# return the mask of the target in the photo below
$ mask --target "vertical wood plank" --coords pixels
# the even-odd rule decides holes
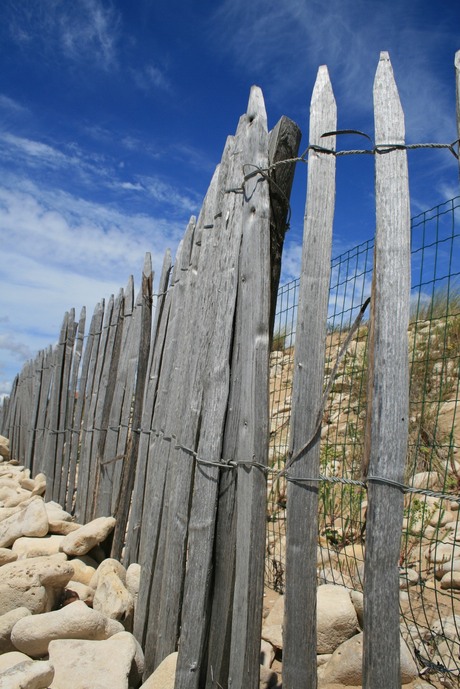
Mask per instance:
[[[281,259],[285,235],[288,228],[289,212],[289,203],[296,164],[284,162],[297,156],[301,138],[301,131],[297,124],[283,115],[269,135],[269,149],[268,154],[270,170],[269,174],[270,186],[270,224],[271,282],[270,333],[272,337],[281,268]]]
[[[105,442],[100,445],[98,454],[96,491],[93,515],[95,517],[113,515],[112,506],[112,495],[118,474],[118,468],[126,449],[128,438],[128,428],[130,420],[135,369],[137,362],[137,356],[135,352],[139,335],[134,307],[134,281],[131,275],[124,292],[122,321],[117,329],[117,340],[119,344],[119,355],[112,365],[114,369],[110,374],[110,378],[114,381],[113,393],[106,397],[110,408],[105,437]]]
[[[403,514],[403,491],[385,480],[402,483],[407,452],[409,375],[408,370],[408,335],[410,292],[410,216],[407,159],[406,150],[387,150],[375,155],[376,227],[373,284],[371,302],[371,337],[369,353],[368,408],[365,464],[369,467],[368,504],[366,534],[364,597],[363,687],[367,689],[397,689],[401,686],[400,673],[399,583],[398,564]],[[382,52],[374,83],[375,145],[405,144],[404,117],[388,53]]]
[[[227,685],[231,643],[230,645],[233,611],[233,597],[235,573],[236,471],[223,471],[220,475],[214,555],[214,576],[207,650],[208,654],[207,686]],[[279,279],[281,254],[285,231],[289,200],[295,163],[288,163],[270,171],[270,218],[271,266],[271,308],[269,333],[272,334],[276,293]],[[268,161],[270,166],[274,163],[293,158],[297,155],[300,141],[300,131],[296,124],[283,116],[269,135]],[[236,457],[239,440],[237,431],[239,420],[239,404],[236,396],[242,382],[236,372],[236,364],[232,362],[232,375],[223,444],[223,458]]]
[[[123,557],[123,563],[126,567],[133,562],[138,562],[139,554],[140,529],[144,504],[148,453],[150,444],[150,432],[152,425],[157,393],[158,378],[160,373],[171,298],[171,291],[167,291],[172,267],[171,254],[168,249],[163,260],[162,271],[160,277],[153,330],[149,366],[148,380],[146,385],[141,424],[141,430],[136,472],[133,490],[133,494],[126,541],[126,545]]]
[[[85,445],[88,439],[87,427],[90,403],[90,396],[93,383],[94,363],[97,356],[97,344],[99,339],[103,315],[103,304],[97,304],[92,316],[85,348],[84,348],[81,372],[78,387],[78,392],[73,425],[74,432],[72,436],[66,504],[65,505],[66,510],[72,513],[78,512],[76,489],[82,465]]]
[[[47,478],[46,499],[49,500],[53,499],[53,491],[57,457],[58,437],[60,421],[61,394],[61,390],[64,362],[66,341],[68,333],[69,323],[69,313],[66,312],[62,324],[58,343],[55,348],[53,354],[53,362],[52,367],[53,371],[52,388],[50,400],[48,420],[46,426],[46,437],[44,449],[44,472]]]
[[[59,418],[59,424],[56,449],[56,466],[53,487],[53,500],[59,501],[61,485],[61,481],[66,482],[66,476],[63,480],[65,445],[69,440],[69,430],[71,422],[69,404],[69,387],[77,325],[75,322],[75,310],[72,308],[69,314],[62,367]]]
[[[131,436],[126,458],[122,466],[120,496],[122,500],[118,502],[116,513],[117,521],[114,533],[112,548],[113,556],[121,556],[127,524],[136,470],[141,431],[142,414],[151,339],[152,313],[152,288],[153,280],[151,256],[148,252],[145,257],[139,298],[136,305],[140,320],[140,331],[137,346],[137,370],[131,426]]]
[[[211,330],[204,342],[209,374],[205,373],[198,456],[215,461],[221,457],[223,428],[229,391],[231,351],[239,350],[232,362],[231,376],[239,390],[241,411],[239,435],[246,437],[245,447],[240,441],[241,458],[265,462],[264,445],[267,439],[268,409],[263,392],[264,383],[268,383],[268,333],[270,266],[269,200],[267,179],[256,176],[247,182],[244,193],[228,199],[223,208],[228,228],[222,225],[219,240],[219,269],[216,275],[211,254],[208,267],[208,278],[217,295],[214,308],[220,331]],[[191,689],[199,686],[200,676],[205,677],[205,642],[208,631],[209,607],[219,468],[197,466],[195,473],[189,528],[187,569],[176,681],[176,689]],[[265,478],[260,469],[254,470],[262,480],[256,489],[252,490],[253,476],[251,467],[248,472],[250,481],[241,517],[240,529],[248,538],[241,538],[243,548],[249,547],[253,559],[239,553],[238,583],[244,591],[239,622],[243,631],[238,662],[245,670],[251,665],[246,654],[252,650],[253,640],[252,627],[255,623],[258,649],[256,663],[249,668],[258,686],[260,642],[260,627],[257,623],[257,611],[250,615],[246,609],[252,593],[261,606],[262,592],[257,584],[263,577],[264,533],[260,539],[260,516],[262,511],[262,531],[265,526]],[[240,120],[233,171],[235,178],[228,181],[229,189],[240,186],[246,162],[264,169],[268,164],[268,139],[265,109],[260,89],[252,87],[246,116]],[[256,538],[258,547],[262,546],[262,570],[259,558],[254,557],[258,548],[251,548],[251,538]],[[256,563],[257,576],[251,577],[250,588],[245,574]],[[238,332],[234,333],[234,310],[239,324]],[[256,503],[259,509],[254,519],[251,511]],[[265,376],[263,363],[258,360],[264,356],[267,364]],[[259,442],[253,443],[257,433]]]
[[[81,359],[83,350],[85,326],[86,324],[86,310],[84,306],[81,311],[78,326],[75,343],[75,350],[73,355],[71,376],[69,384],[68,407],[66,429],[66,442],[60,490],[57,502],[62,505],[66,505],[68,495],[70,468],[70,463],[73,443],[77,442],[80,434],[80,428],[75,426],[76,420],[76,412],[78,389],[78,380],[80,372]]]
[[[94,418],[92,451],[89,457],[89,468],[87,488],[87,500],[85,516],[85,522],[94,518],[97,473],[98,458],[103,455],[109,420],[110,411],[115,387],[120,353],[124,302],[124,292],[121,288],[110,312],[110,319],[107,320],[104,341],[104,346],[100,353],[98,388]]]
[[[456,90],[456,108],[457,130],[457,138],[460,139],[460,50],[455,53],[455,68]],[[459,142],[457,149],[460,152],[460,144]],[[460,160],[459,162],[459,175],[460,173]]]
[[[87,384],[85,390],[84,409],[80,450],[78,466],[78,476],[75,507],[75,515],[80,523],[84,524],[88,499],[88,485],[94,430],[94,423],[101,367],[106,337],[114,300],[112,295],[106,308],[103,300],[96,306],[92,323],[94,327],[87,379]]]
[[[300,450],[300,455],[288,472],[287,501],[286,590],[285,599],[283,665],[283,685],[288,689],[313,689],[317,686],[316,669],[316,570],[318,491],[318,482],[296,483],[295,478],[317,478],[319,474],[320,433],[317,424],[320,412],[324,374],[325,347],[335,192],[335,159],[333,155],[310,150],[308,157],[308,181],[295,349],[290,441],[290,450],[294,458]],[[335,137],[320,138],[323,133],[336,130],[336,107],[327,69],[324,65],[318,71],[311,102],[309,144],[335,149]],[[307,448],[303,446],[311,439]]]

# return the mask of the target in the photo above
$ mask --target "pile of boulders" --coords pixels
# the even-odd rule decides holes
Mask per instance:
[[[84,525],[76,523],[68,512],[55,502],[45,501],[46,479],[42,473],[32,479],[28,470],[9,459],[8,440],[0,436],[0,689],[82,689],[89,686],[93,689],[153,689],[159,686],[153,675],[142,685],[144,662],[142,649],[131,632],[140,579],[140,566],[134,563],[126,569],[117,560],[107,557],[103,546],[116,524],[113,517],[98,518]]]
[[[341,686],[361,687],[362,683],[363,613],[363,593],[335,584],[322,584],[317,588],[317,651],[318,685],[322,689],[330,689]],[[263,642],[262,650],[266,657],[276,662],[276,658],[282,658],[283,640],[284,597],[279,595],[264,621],[262,632]],[[420,689],[432,686],[419,679],[418,669],[406,643],[401,636],[401,683],[412,687],[416,685]]]

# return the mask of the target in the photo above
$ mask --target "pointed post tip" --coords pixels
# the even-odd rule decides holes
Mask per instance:
[[[247,116],[250,122],[254,120],[258,115],[266,119],[266,112],[264,99],[262,89],[256,85],[251,86],[247,110]]]

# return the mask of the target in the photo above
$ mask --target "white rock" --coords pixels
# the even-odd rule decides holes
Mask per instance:
[[[28,656],[18,651],[11,651],[0,655],[0,676],[6,670],[22,662],[31,660]]]
[[[94,641],[67,639],[51,641],[49,645],[49,659],[55,670],[54,679],[50,686],[51,689],[108,689],[126,689],[139,686],[143,666],[139,662],[141,652],[138,644],[132,635],[125,631],[107,640],[99,641]]]
[[[441,582],[441,589],[453,589],[457,590],[460,589],[460,571],[451,570],[449,573],[449,571],[442,577]]]
[[[273,646],[266,640],[262,639],[261,642],[260,665],[264,667],[269,669],[271,666],[275,657],[275,651]]]
[[[93,599],[93,607],[110,618],[122,622],[125,627],[128,631],[132,630],[134,611],[134,601],[133,597],[125,587],[122,580],[116,572],[112,569],[105,568],[103,575],[99,574],[97,587]],[[98,572],[103,567],[104,563],[101,563]]]
[[[23,502],[31,497],[31,492],[20,488],[19,485],[15,488],[7,486],[0,487],[0,501],[4,507],[12,507],[20,505]]]
[[[30,618],[24,618],[18,621],[14,626],[11,633],[11,640],[16,648],[32,657],[41,657],[47,653],[49,644],[52,640],[63,639],[106,640],[124,629],[121,624],[88,607],[83,601],[77,601],[57,610],[35,615]]]
[[[107,558],[100,563],[92,579],[89,584],[92,588],[96,589],[100,578],[102,579],[109,574],[115,574],[124,585],[126,581],[126,571],[123,565],[117,560],[113,558]]]
[[[74,569],[74,574],[72,578],[73,581],[77,581],[90,587],[92,579],[97,570],[98,564],[93,560],[87,556],[83,556],[79,558],[72,558],[70,561]]]
[[[2,435],[0,435],[0,454],[3,459],[7,461],[10,459],[9,443],[9,439]]]
[[[352,590],[348,593],[350,593],[350,597],[356,612],[360,628],[363,629],[364,611],[364,597],[362,591]]]
[[[8,547],[18,538],[22,536],[29,536],[40,537],[45,536],[48,532],[48,519],[42,498],[36,497],[23,509],[0,522],[0,547]]]
[[[93,606],[94,591],[92,588],[78,581],[70,580],[67,585],[66,590],[70,592],[75,592],[80,600],[84,602],[91,607]]]
[[[17,555],[16,553],[12,552],[12,550],[8,548],[0,548],[0,567],[3,565],[13,561],[17,560]]]
[[[49,686],[53,679],[54,675],[54,670],[52,665],[47,661],[36,661],[29,660],[18,663],[0,675],[0,689],[43,689]]]
[[[67,535],[64,540],[61,546],[63,552],[70,556],[80,556],[86,554],[96,546],[104,541],[113,529],[117,521],[112,517],[100,517],[92,521]]]
[[[347,589],[341,586],[329,585],[319,586],[317,592],[317,653],[321,654],[334,652],[339,645],[356,634],[359,628],[358,620],[356,612]]]
[[[178,653],[176,652],[167,656],[150,676],[142,685],[140,689],[174,689],[175,677],[177,663]]]
[[[73,574],[73,567],[67,562],[65,554],[60,553],[56,555],[16,561],[2,566],[0,570],[0,608],[4,613],[19,607],[26,607],[34,614],[46,612],[52,609]]]
[[[328,662],[318,670],[319,687],[330,685],[361,686],[362,682],[362,669],[363,633],[360,633],[355,636],[342,643],[335,651]],[[418,669],[405,642],[401,637],[401,680],[402,684],[406,684],[418,677]]]
[[[19,607],[0,616],[0,654],[4,654],[16,650],[11,640],[11,633],[12,629],[17,622],[24,617],[31,615],[31,611],[24,607]]]
[[[135,605],[136,604],[138,596],[140,586],[141,568],[140,564],[133,563],[128,566],[126,573],[126,587],[133,597]]]
[[[431,626],[431,632],[437,637],[442,637],[453,640],[458,640],[460,625],[460,615],[453,615],[451,616],[444,617],[434,622]]]
[[[46,491],[46,476],[42,473],[40,473],[35,476],[34,481],[35,484],[31,494],[35,495],[39,495],[43,496]]]
[[[276,689],[278,686],[278,677],[277,673],[268,668],[261,666],[260,668],[259,689]]]
[[[36,557],[56,554],[60,552],[60,546],[64,537],[59,535],[48,535],[41,538],[22,536],[15,541],[11,549],[13,553],[17,554],[18,559],[32,558]]]

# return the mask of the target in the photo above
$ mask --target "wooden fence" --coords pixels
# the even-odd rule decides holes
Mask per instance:
[[[228,139],[198,218],[191,218],[173,263],[167,252],[155,296],[150,256],[146,256],[139,293],[135,301],[132,279],[116,298],[96,306],[86,337],[84,310],[77,324],[73,310],[65,315],[57,347],[42,352],[23,368],[1,410],[1,432],[9,437],[13,455],[35,473],[44,472],[48,478],[47,498],[61,502],[81,523],[107,513],[118,517],[110,553],[127,564],[138,561],[143,571],[133,631],[145,650],[147,677],[168,653],[179,650],[175,689],[210,687],[258,688],[265,549],[269,356],[282,249],[300,131],[294,123],[284,117],[269,134],[261,89],[252,87],[247,113],[241,117],[235,136]],[[368,499],[364,627],[364,687],[399,688],[399,637],[398,558],[403,509],[402,483],[407,440],[408,376],[407,336],[410,275],[410,215],[403,115],[388,55],[382,52],[374,85],[375,133],[376,229],[369,365],[368,418],[364,474],[368,484]],[[297,331],[289,462],[284,471],[288,483],[283,685],[288,689],[316,688],[316,566],[319,458],[327,310],[335,188],[336,106],[326,67],[320,67],[312,96],[308,153],[308,185]]]

